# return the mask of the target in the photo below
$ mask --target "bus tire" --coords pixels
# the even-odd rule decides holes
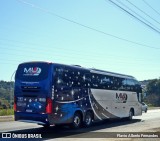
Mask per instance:
[[[85,116],[84,121],[84,126],[86,127],[90,127],[92,125],[93,121],[93,114],[89,111],[88,111]]]
[[[133,114],[133,109],[130,109],[129,114],[128,120],[132,120],[133,118],[134,112]]]
[[[75,129],[77,129],[81,127],[82,121],[82,117],[80,113],[78,112],[77,111],[74,115],[71,127]]]
[[[65,125],[62,124],[57,124],[54,126],[58,129],[64,128],[62,127]]]
[[[146,107],[145,113],[147,113],[147,109]]]

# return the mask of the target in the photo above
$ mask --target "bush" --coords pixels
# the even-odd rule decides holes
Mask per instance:
[[[14,110],[12,109],[0,109],[0,116],[13,115],[14,114]]]

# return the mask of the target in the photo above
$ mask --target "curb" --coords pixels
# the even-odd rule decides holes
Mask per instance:
[[[7,116],[0,116],[0,122],[5,121],[14,121],[14,115],[11,115]]]

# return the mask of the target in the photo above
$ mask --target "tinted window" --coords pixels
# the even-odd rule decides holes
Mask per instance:
[[[48,76],[49,64],[45,63],[27,63],[25,64],[20,64],[18,67],[16,74],[16,79],[18,79],[24,81],[32,81],[30,82],[36,81],[40,81],[46,79]]]
[[[135,86],[135,91],[141,93],[142,93],[142,89],[140,83],[136,80],[134,80]]]
[[[119,85],[118,90],[122,90],[122,91],[126,90],[127,82],[125,78],[118,78],[118,87]]]
[[[132,79],[127,79],[127,87],[126,87],[128,91],[135,91],[136,93],[138,86],[138,82],[136,80]]]
[[[91,83],[92,81],[92,87],[95,88],[100,88],[100,83],[101,79],[100,81],[100,75],[94,74],[91,75],[91,81],[92,79]]]
[[[91,76],[91,87],[97,89],[104,89],[113,90],[128,91],[133,91],[137,92],[138,91],[140,92],[141,90],[140,86],[138,82],[139,81],[137,81],[133,79],[129,79],[113,76],[104,75],[100,74],[96,74],[92,73]]]
[[[54,77],[54,81],[57,87],[63,87],[61,86],[66,87],[86,87],[88,86],[88,82],[89,80],[88,76],[85,72],[84,70],[78,69],[73,68],[65,66],[56,66],[55,69]]]
[[[114,81],[113,83],[113,78],[114,77],[110,76],[101,75],[101,77],[100,84],[101,88],[106,89],[112,89],[114,84],[113,85]]]
[[[91,80],[92,84],[91,82],[93,88],[102,89],[113,89],[114,81],[113,83],[113,78],[114,77],[105,75],[97,74],[92,74],[91,76]]]

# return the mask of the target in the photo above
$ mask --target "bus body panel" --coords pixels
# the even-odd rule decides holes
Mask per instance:
[[[129,116],[129,112],[131,108],[134,108],[135,110],[135,116],[137,115],[141,115],[141,105],[138,101],[137,97],[137,93],[133,92],[125,91],[108,90],[96,89],[91,89],[91,92],[93,96],[97,102],[99,104],[95,105],[95,108],[100,110],[100,108],[102,108],[102,113],[100,117],[103,119],[103,115],[104,116],[107,118],[115,118],[119,117],[120,118],[127,117]],[[107,111],[106,114],[107,112],[106,116],[103,112],[104,111]],[[91,103],[93,103],[92,100]]]

